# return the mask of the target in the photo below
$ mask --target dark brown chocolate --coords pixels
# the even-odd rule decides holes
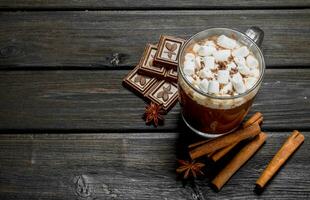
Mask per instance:
[[[173,69],[177,70],[178,63],[178,59],[183,43],[184,45],[185,40],[171,36],[161,35],[160,40],[158,45],[158,49],[155,55],[154,60],[154,65],[157,66],[164,66],[168,69]]]
[[[162,106],[165,111],[168,112],[176,103],[178,99],[178,89],[176,84],[163,80],[161,81],[160,81],[151,88],[147,93],[146,98],[157,104]]]
[[[125,78],[123,80],[123,85],[141,97],[145,97],[145,96],[151,87],[152,88],[157,81],[157,79],[155,78],[144,75],[138,74],[139,65],[133,69],[133,70],[129,72]]]
[[[177,71],[173,69],[169,69],[171,70],[167,70],[165,75],[165,79],[169,81],[177,83]]]
[[[147,44],[145,48],[142,56],[138,65],[139,66],[138,73],[150,76],[151,77],[156,77],[162,79],[165,77],[166,71],[165,67],[163,66],[154,66],[153,63],[154,57],[157,51],[157,45]]]

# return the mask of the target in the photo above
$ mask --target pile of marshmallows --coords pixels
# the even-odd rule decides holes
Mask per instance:
[[[235,40],[224,35],[220,35],[220,36],[202,41],[193,45],[191,49],[188,49],[185,55],[183,71],[188,81],[196,87],[206,93],[218,96],[234,96],[245,92],[254,86],[260,77],[259,63],[257,59],[249,49]]]

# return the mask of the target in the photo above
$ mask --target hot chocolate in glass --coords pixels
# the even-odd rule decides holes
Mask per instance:
[[[231,29],[219,28],[209,29],[196,34],[185,43],[181,52],[179,59],[178,83],[180,103],[182,108],[182,115],[185,122],[193,131],[203,136],[210,137],[215,137],[236,130],[248,112],[260,87],[264,73],[265,65],[263,56],[258,46],[261,42],[263,37],[263,32],[258,28],[254,27],[246,31],[246,34]]]

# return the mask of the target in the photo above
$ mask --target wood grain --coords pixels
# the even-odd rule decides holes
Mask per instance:
[[[188,11],[85,11],[32,12],[0,12],[0,64],[0,68],[38,67],[65,68],[106,68],[132,66],[137,64],[146,43],[156,43],[161,33],[187,38],[195,33],[211,27],[229,27],[244,31],[251,26],[255,25],[261,27],[265,32],[265,38],[263,46],[267,67],[294,67],[310,65],[310,42],[310,13],[308,8],[301,10],[214,10],[204,11],[200,10]]]
[[[253,192],[255,181],[279,147],[291,132],[268,132],[268,138],[266,143],[230,180],[218,194],[209,188],[209,177],[196,181],[195,187],[188,183],[183,186],[182,182],[176,178],[175,170],[176,166],[176,159],[180,158],[178,154],[186,148],[190,138],[189,134],[183,132],[141,133],[130,133],[126,134],[112,133],[101,133],[93,134],[89,133],[71,134],[12,134],[8,133],[0,135],[0,199],[7,199],[107,199],[229,199],[308,199],[310,194],[310,164],[307,155],[310,150],[309,140],[305,140],[305,142],[286,164],[270,183],[262,195],[258,196]],[[213,171],[209,164],[207,168],[215,175],[217,171]],[[307,138],[310,132],[303,132]],[[215,167],[221,168],[223,163]]]
[[[259,0],[255,1],[245,0],[224,0],[220,1],[212,0],[205,1],[201,0],[172,0],[168,1],[164,0],[143,0],[145,1],[133,0],[128,1],[126,0],[90,0],[86,1],[80,0],[65,0],[67,1],[59,0],[17,0],[13,1],[7,0],[2,0],[0,3],[0,8],[3,9],[160,9],[164,8],[169,9],[196,8],[200,9],[223,8],[264,8],[275,7],[282,8],[297,7],[301,7],[310,6],[310,0],[286,0],[281,2],[274,0]]]
[[[155,131],[170,130],[174,130],[180,127],[183,123],[180,117],[179,105],[172,109],[166,117],[165,125],[157,128],[145,125],[142,119],[145,105],[142,99],[136,96],[121,85],[122,78],[129,72],[125,70],[99,70],[93,71],[83,70],[69,71],[71,70],[59,71],[2,71],[0,75],[0,130],[12,129],[21,130],[70,130],[112,131],[123,132],[141,130],[150,130]],[[310,89],[310,70],[306,69],[270,69],[266,72],[262,87],[254,104],[251,113],[258,111],[262,112],[264,116],[264,120],[263,129],[273,130],[278,129],[310,129]]]

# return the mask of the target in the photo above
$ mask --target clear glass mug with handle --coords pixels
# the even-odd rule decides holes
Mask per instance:
[[[191,37],[183,46],[179,57],[178,80],[179,101],[181,106],[181,111],[184,122],[192,131],[202,136],[211,138],[226,134],[231,132],[238,128],[250,109],[257,93],[261,85],[265,70],[265,64],[263,55],[259,47],[263,41],[264,32],[257,27],[251,27],[244,33],[232,29],[222,28],[211,28],[198,33]],[[219,36],[223,34],[235,39],[243,45],[247,46],[250,51],[257,59],[259,63],[259,68],[260,74],[258,79],[254,86],[243,93],[232,96],[219,96],[211,95],[194,86],[187,78],[183,70],[183,64],[185,59],[185,55],[194,44],[204,39],[214,36]]]

